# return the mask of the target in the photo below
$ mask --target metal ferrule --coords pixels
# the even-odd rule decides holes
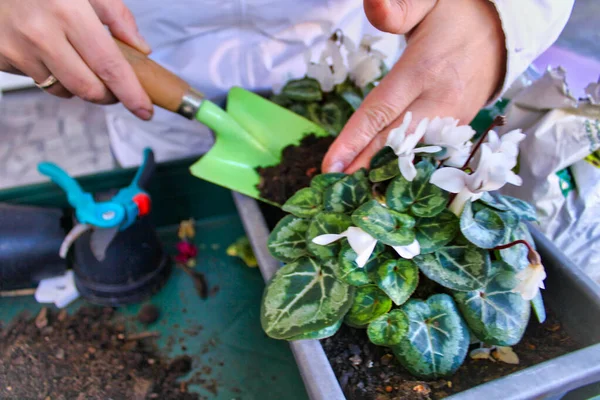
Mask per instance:
[[[203,101],[203,96],[198,92],[193,89],[191,89],[183,96],[182,101],[177,111],[181,115],[190,120],[194,119]]]

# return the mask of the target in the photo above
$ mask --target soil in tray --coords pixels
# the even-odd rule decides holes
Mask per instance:
[[[152,335],[134,334],[126,332],[124,325],[113,321],[114,312],[113,308],[85,307],[70,316],[64,311],[57,314],[46,310],[32,320],[24,315],[18,317],[4,330],[0,329],[0,399],[13,399],[133,399],[190,400],[200,398],[197,394],[187,392],[187,383],[176,380],[191,371],[191,357],[184,355],[170,361],[158,355],[151,343]]]
[[[258,188],[262,197],[279,204],[282,204],[301,188],[308,187],[312,178],[321,173],[320,167],[323,159],[329,147],[333,142],[335,138],[330,136],[324,137],[317,137],[313,134],[304,137],[298,146],[291,145],[283,149],[281,163],[274,166],[262,168],[256,168],[261,178]]]
[[[376,346],[369,342],[365,331],[348,327],[344,325],[334,337],[322,340],[323,346],[343,390],[348,400],[389,400],[440,399],[559,356],[581,348],[566,333],[552,313],[548,312],[548,319],[541,325],[533,315],[521,343],[513,347],[520,360],[518,366],[487,360],[474,360],[469,357],[453,377],[432,381],[423,381],[416,379],[400,366],[389,349]]]

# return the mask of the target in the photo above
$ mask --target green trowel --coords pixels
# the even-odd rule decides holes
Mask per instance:
[[[263,201],[256,186],[260,178],[255,168],[275,165],[281,161],[281,153],[286,146],[299,143],[304,136],[311,134],[326,136],[327,132],[316,124],[256,94],[237,87],[232,88],[228,93],[226,110],[203,98],[201,94],[192,88],[184,81],[148,58],[143,54],[121,42],[116,41],[134,69],[142,85],[155,105],[177,113],[189,119],[194,119],[214,130],[216,139],[214,146],[191,167],[191,172],[195,176]]]

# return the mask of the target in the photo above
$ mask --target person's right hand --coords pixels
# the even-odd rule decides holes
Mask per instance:
[[[121,0],[0,0],[0,71],[27,75],[40,84],[52,75],[59,81],[46,90],[51,94],[62,97],[78,96],[85,100],[100,104],[109,104],[119,100],[133,113],[144,120],[151,119],[153,112],[152,103],[140,84],[133,70],[123,56],[110,34],[146,54],[150,53],[150,48],[138,32],[134,17]],[[108,26],[110,32],[104,26]]]

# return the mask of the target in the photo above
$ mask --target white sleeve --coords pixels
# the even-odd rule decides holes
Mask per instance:
[[[510,86],[528,67],[533,61],[555,42],[565,26],[568,20],[574,4],[574,0],[489,0],[495,5],[501,21],[506,40],[507,58],[507,65],[505,78],[500,94],[504,93]]]

